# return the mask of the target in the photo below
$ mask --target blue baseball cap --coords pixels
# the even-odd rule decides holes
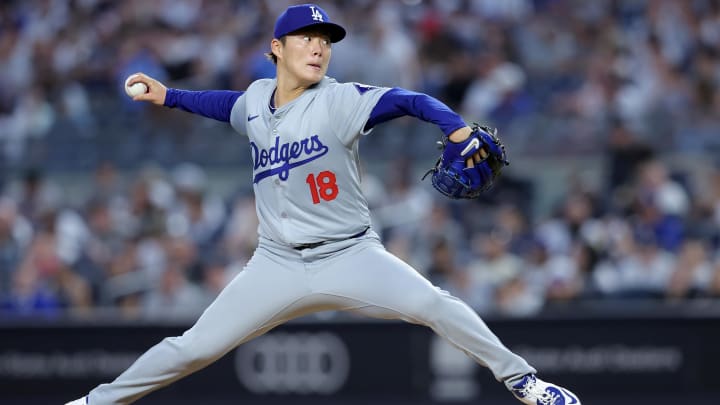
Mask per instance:
[[[346,34],[346,30],[339,25],[331,22],[327,13],[320,7],[314,4],[303,4],[289,7],[277,18],[274,30],[274,38],[278,38],[302,29],[310,27],[321,29],[329,34],[330,39],[333,43],[338,42],[344,38]]]

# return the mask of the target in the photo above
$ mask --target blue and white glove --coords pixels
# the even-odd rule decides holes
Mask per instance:
[[[444,137],[441,143],[443,151],[435,166],[423,178],[432,172],[432,185],[442,194],[453,199],[473,199],[491,188],[504,167],[509,164],[504,146],[498,137],[496,129],[473,124],[471,134],[464,142],[455,143]],[[468,159],[472,159],[469,165]]]

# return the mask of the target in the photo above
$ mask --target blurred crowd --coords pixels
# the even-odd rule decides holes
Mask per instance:
[[[437,153],[432,147],[409,151],[410,161],[396,162],[397,142],[435,129],[400,120],[364,139],[365,191],[374,214],[374,225],[390,249],[442,287],[464,299],[480,312],[530,316],[550,304],[590,300],[642,298],[665,301],[720,296],[720,167],[710,164],[701,171],[683,172],[673,165],[678,158],[713,161],[720,149],[720,0],[637,0],[584,2],[565,0],[350,0],[318,2],[350,33],[334,50],[329,74],[343,81],[402,87],[431,94],[457,110],[469,122],[478,121],[499,127],[515,160],[544,156],[556,160],[579,157],[604,161],[599,183],[591,186],[581,181],[568,181],[550,213],[539,215],[529,203],[542,194],[531,176],[513,176],[512,168],[496,190],[484,200],[459,204],[437,199],[430,186],[418,182],[412,167]],[[249,153],[241,147],[227,147],[229,128],[178,112],[167,112],[129,101],[121,88],[126,76],[140,70],[174,87],[189,89],[244,89],[252,80],[275,75],[265,56],[275,18],[291,1],[173,0],[32,0],[1,2],[0,9],[0,306],[4,314],[59,314],[68,308],[78,312],[106,309],[131,317],[197,315],[244,265],[257,242],[254,203],[246,184],[223,196],[211,189],[206,168],[224,161],[248,171]],[[93,175],[79,204],[52,176],[80,168]],[[379,177],[373,164],[392,162]]]
[[[382,176],[365,172],[363,186],[373,213],[373,227],[380,233],[388,249],[415,267],[437,285],[464,299],[479,313],[530,316],[553,304],[634,299],[675,302],[691,299],[720,299],[720,168],[709,173],[703,184],[695,185],[674,179],[666,165],[650,154],[630,169],[629,180],[601,194],[585,189],[582,184],[572,184],[549,215],[534,216],[524,208],[518,190],[510,186],[513,177],[507,175],[488,198],[475,201],[451,202],[414,178],[407,163],[396,163]],[[190,317],[198,315],[245,265],[257,243],[257,221],[252,194],[242,189],[225,198],[209,188],[208,176],[202,167],[187,162],[167,170],[157,167],[144,167],[137,175],[123,176],[108,162],[93,172],[91,194],[80,207],[62,204],[63,190],[40,171],[29,170],[0,196],[0,307],[4,316],[58,315],[69,309],[77,314],[106,309],[126,317]]]
[[[538,152],[572,155],[597,153],[607,147],[607,133],[618,119],[631,128],[638,138],[691,154],[720,150],[717,129],[720,125],[720,6],[718,0],[631,0],[590,2],[563,0],[342,0],[320,2],[334,19],[349,29],[349,36],[335,47],[329,74],[341,80],[407,88],[437,96],[471,121],[482,121],[502,128],[515,154]],[[245,89],[252,80],[274,75],[274,68],[262,54],[268,50],[274,19],[291,1],[115,0],[14,0],[0,3],[0,144],[5,167],[14,168],[29,160],[40,163],[58,149],[66,154],[91,142],[106,150],[116,132],[122,140],[122,117],[145,111],[148,107],[134,104],[123,94],[122,84],[126,76],[140,70],[172,86],[190,89]],[[171,126],[166,115],[152,113],[142,121],[150,134],[186,132],[184,137],[132,150],[156,160],[178,152],[162,154],[190,136],[192,125]],[[54,169],[73,165],[78,159],[61,159]],[[203,134],[220,131],[198,123]]]

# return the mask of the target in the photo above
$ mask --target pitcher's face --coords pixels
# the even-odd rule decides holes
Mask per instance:
[[[307,30],[287,35],[284,46],[280,41],[273,40],[273,47],[277,46],[278,66],[282,68],[285,72],[294,78],[304,87],[317,83],[326,75],[331,55],[331,44],[330,37],[326,34],[316,30]]]

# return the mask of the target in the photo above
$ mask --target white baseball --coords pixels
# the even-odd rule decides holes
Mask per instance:
[[[132,76],[126,80],[125,85],[125,89],[127,96],[134,97],[138,95],[146,93],[149,90],[146,84],[142,82],[138,82],[131,85],[128,84]]]

